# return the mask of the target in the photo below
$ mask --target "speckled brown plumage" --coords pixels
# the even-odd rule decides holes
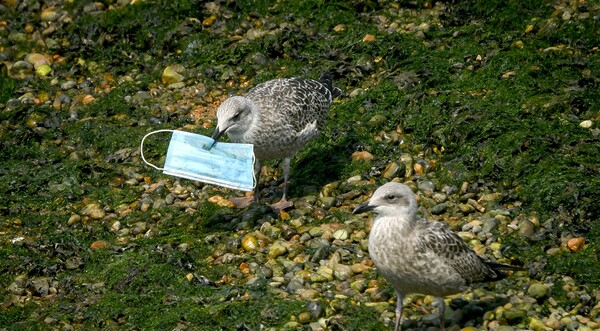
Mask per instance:
[[[271,80],[258,85],[249,91],[245,97],[235,96],[224,101],[217,111],[217,117],[218,123],[212,138],[218,139],[225,132],[232,142],[254,144],[254,151],[257,161],[257,170],[260,170],[261,160],[283,159],[284,181],[284,193],[282,199],[285,203],[287,182],[289,174],[289,164],[294,154],[312,139],[318,135],[326,120],[329,107],[335,97],[340,94],[340,90],[332,86],[332,76],[326,73],[318,80],[295,78],[284,78]]]
[[[397,292],[396,330],[398,330],[402,309],[402,301],[405,295],[412,293],[419,293],[435,296],[440,308],[440,327],[444,328],[443,316],[445,307],[443,297],[464,291],[471,283],[499,280],[507,276],[502,270],[521,270],[517,267],[490,262],[479,256],[455,233],[444,223],[417,218],[417,203],[415,195],[407,185],[391,182],[377,189],[368,203],[358,206],[353,213],[360,213],[371,210],[378,213],[369,235],[369,254],[380,272]]]

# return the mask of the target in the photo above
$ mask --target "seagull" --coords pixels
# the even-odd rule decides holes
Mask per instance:
[[[334,98],[341,94],[341,90],[333,86],[332,77],[329,73],[325,73],[317,80],[297,78],[283,78],[271,80],[258,85],[249,91],[246,96],[234,96],[227,99],[217,108],[217,125],[212,137],[216,142],[225,132],[232,142],[252,144],[256,159],[254,171],[258,182],[262,160],[283,159],[282,165],[284,176],[283,196],[278,203],[271,205],[275,210],[282,210],[294,205],[287,201],[287,186],[291,160],[296,152],[302,148],[305,144],[318,135],[327,117],[328,110]],[[238,207],[243,207],[251,203],[253,199],[249,197],[235,200]],[[255,187],[254,200],[258,202],[258,189]]]
[[[435,296],[438,305],[440,329],[444,331],[445,296],[462,292],[472,283],[495,281],[508,277],[503,271],[515,271],[524,269],[518,267],[492,262],[478,255],[454,232],[444,223],[417,218],[417,205],[416,196],[409,187],[401,183],[389,182],[378,188],[367,203],[362,204],[353,209],[353,215],[373,210],[377,215],[370,231],[368,245],[369,255],[382,275],[393,287],[397,295],[395,331],[399,330],[405,294],[418,293]]]

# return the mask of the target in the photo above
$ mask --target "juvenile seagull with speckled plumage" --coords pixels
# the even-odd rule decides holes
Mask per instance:
[[[417,218],[417,203],[415,195],[408,186],[394,182],[389,182],[378,188],[368,202],[355,208],[353,214],[373,211],[378,214],[370,231],[368,244],[369,254],[377,268],[396,291],[397,298],[395,331],[399,330],[404,296],[411,293],[418,293],[435,296],[439,309],[440,328],[444,331],[445,296],[462,292],[472,283],[479,282],[497,281],[508,276],[503,271],[510,270],[515,271],[521,268],[489,261],[478,255],[454,232],[444,223]]]
[[[284,184],[282,200],[272,206],[275,210],[281,210],[293,205],[287,201],[287,185],[291,160],[295,153],[311,140],[318,135],[327,117],[328,109],[334,98],[342,92],[332,84],[332,76],[328,73],[324,73],[318,80],[295,78],[284,78],[271,80],[258,85],[249,91],[246,96],[233,96],[224,101],[217,110],[217,126],[212,137],[216,142],[225,132],[232,142],[253,144],[256,159],[255,168],[256,177],[258,182],[262,160],[283,159]],[[252,198],[247,199],[237,199],[236,203],[241,207],[250,203]],[[254,199],[258,201],[258,189],[255,188]]]

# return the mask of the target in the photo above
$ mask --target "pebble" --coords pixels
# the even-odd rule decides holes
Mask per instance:
[[[588,129],[592,127],[593,123],[592,120],[585,120],[581,122],[580,122],[579,126],[582,128]]]
[[[173,67],[169,66],[167,66],[163,71],[162,77],[162,81],[163,83],[168,85],[182,82],[185,78],[185,77],[176,71]]]
[[[90,243],[90,248],[93,250],[101,249],[106,248],[108,247],[108,243],[107,243],[104,241],[95,241],[94,243],[93,241],[91,245]]]
[[[46,64],[42,64],[35,69],[36,75],[40,77],[44,77],[51,73],[52,72],[52,68],[48,65]]]
[[[447,204],[443,203],[440,203],[431,208],[431,213],[435,215],[440,215],[444,213],[447,209]]]
[[[461,213],[468,214],[473,212],[474,210],[475,212],[475,208],[469,204],[461,203],[458,206],[458,208]]]
[[[339,229],[333,233],[333,237],[336,239],[340,240],[344,240],[348,239],[349,235],[348,231],[344,229]]]
[[[546,285],[539,283],[534,283],[529,286],[529,287],[527,291],[527,294],[532,297],[536,299],[541,299],[549,295],[550,291],[548,287]]]
[[[535,235],[536,231],[535,225],[529,220],[525,219],[526,220],[523,220],[519,226],[519,234],[520,234],[525,237],[530,238],[531,238]]]
[[[352,267],[342,264],[336,264],[333,268],[333,274],[335,278],[336,279],[342,281],[346,280],[352,277],[354,274]]]
[[[40,15],[40,19],[43,21],[52,22],[58,20],[58,18],[62,15],[53,8],[48,8],[44,10],[43,10]]]
[[[396,177],[399,172],[400,172],[401,168],[400,169],[400,164],[396,162],[390,162],[386,167],[381,173],[381,177],[385,178],[386,179],[390,179]]]
[[[61,85],[60,83],[60,88],[65,91],[68,90],[73,89],[77,87],[77,83],[74,81],[70,80],[65,82],[64,81]]]
[[[247,252],[250,252],[257,251],[259,247],[258,241],[254,235],[248,234],[242,238],[241,243],[242,248]]]
[[[374,42],[376,39],[375,35],[367,34],[363,37],[362,41],[367,43]]]
[[[334,32],[340,32],[345,31],[346,28],[344,24],[340,24],[336,25],[333,29]]]
[[[268,257],[273,259],[283,255],[287,253],[288,249],[287,248],[283,243],[282,241],[276,241],[276,242],[272,244],[269,248],[268,253]]]
[[[373,155],[370,153],[366,151],[357,151],[352,154],[352,159],[355,160],[360,160],[369,161],[373,159]]]
[[[79,222],[81,220],[81,216],[77,214],[72,214],[69,218],[67,222],[67,225],[71,226],[72,225]]]
[[[578,237],[568,240],[567,245],[570,250],[574,252],[578,251],[584,248],[585,242],[585,238],[581,237]]]
[[[105,217],[106,216],[106,212],[97,204],[95,203],[91,203],[93,204],[89,204],[80,211],[80,215],[88,216],[93,219],[101,219]]]

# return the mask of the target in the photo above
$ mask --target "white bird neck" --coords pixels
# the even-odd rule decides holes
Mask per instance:
[[[382,231],[388,231],[396,235],[400,233],[406,234],[414,230],[416,225],[417,221],[416,213],[408,208],[402,208],[401,212],[396,208],[394,213],[386,213],[385,211],[379,214],[376,218],[373,227],[377,227],[384,230]]]
[[[239,141],[246,141],[248,140],[243,138],[252,136],[257,127],[255,123],[259,120],[261,112],[259,107],[255,106],[257,105],[249,99],[245,97],[241,96],[234,96],[225,101],[233,103],[237,109],[244,109],[249,110],[249,114],[243,124],[244,129],[239,132],[229,132],[230,135],[238,136],[236,137],[242,140]]]

